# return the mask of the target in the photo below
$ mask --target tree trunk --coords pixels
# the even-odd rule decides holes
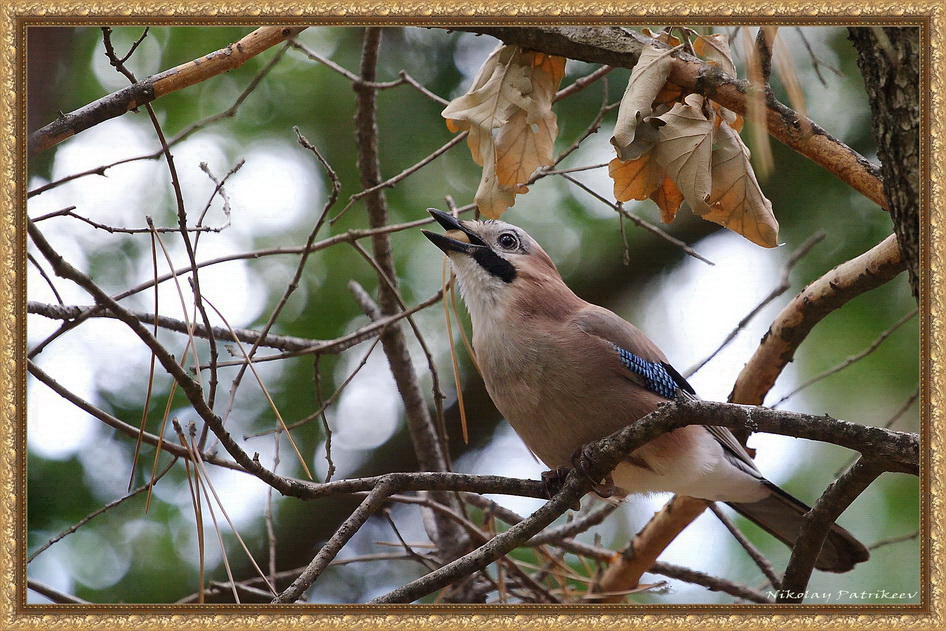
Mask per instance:
[[[858,63],[871,104],[873,133],[881,162],[885,193],[889,203],[891,216],[903,259],[906,264],[914,297],[919,300],[920,235],[919,222],[920,180],[919,105],[920,29],[916,27],[851,27],[848,34],[858,53]]]

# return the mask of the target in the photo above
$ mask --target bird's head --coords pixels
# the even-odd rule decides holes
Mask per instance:
[[[526,304],[548,294],[550,287],[568,292],[553,262],[537,242],[522,229],[501,221],[461,221],[449,214],[435,209],[427,210],[446,231],[445,235],[422,230],[427,238],[448,255],[458,280],[461,293],[476,321],[476,311],[485,310],[492,312],[514,304]]]

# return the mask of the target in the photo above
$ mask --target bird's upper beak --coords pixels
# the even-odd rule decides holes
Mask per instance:
[[[447,232],[443,235],[426,230],[422,230],[423,234],[435,245],[446,253],[455,252],[470,254],[479,249],[488,248],[487,244],[473,231],[467,228],[457,219],[448,213],[432,208],[426,209],[433,217]]]

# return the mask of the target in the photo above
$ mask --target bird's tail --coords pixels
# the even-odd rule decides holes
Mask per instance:
[[[793,548],[803,521],[803,515],[811,509],[802,502],[770,482],[768,485],[772,492],[766,499],[752,503],[728,503],[733,509],[787,545]],[[829,532],[815,565],[818,570],[841,573],[851,570],[855,564],[866,561],[870,556],[866,547],[844,528],[834,524]]]

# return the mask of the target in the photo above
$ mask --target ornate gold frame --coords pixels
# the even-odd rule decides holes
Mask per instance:
[[[39,2],[5,0],[0,6],[0,86],[0,176],[5,210],[0,215],[0,408],[0,585],[0,628],[9,629],[185,628],[190,629],[297,628],[340,629],[411,628],[540,629],[663,628],[813,628],[834,629],[858,627],[936,629],[946,627],[946,603],[943,598],[944,532],[944,444],[946,440],[943,351],[946,346],[944,323],[946,250],[944,176],[946,160],[943,108],[946,94],[946,4],[941,0],[767,3],[757,1],[626,4],[582,0],[566,3],[528,0],[512,3],[490,2],[473,5],[450,0],[433,3],[403,1],[357,4],[351,1],[308,0],[294,3],[210,3],[188,0],[165,3],[129,3],[112,0],[81,3],[70,0]],[[646,15],[651,22],[656,17],[684,17],[689,23],[787,21],[814,23],[915,23],[924,29],[927,89],[924,102],[927,182],[922,207],[928,220],[923,227],[926,266],[923,271],[922,316],[921,415],[924,465],[922,474],[924,531],[921,566],[927,581],[921,606],[872,606],[859,611],[850,607],[778,606],[725,607],[719,606],[528,607],[480,606],[313,606],[288,608],[236,606],[195,607],[169,606],[25,606],[25,522],[25,204],[23,182],[26,138],[22,113],[25,36],[24,21],[58,23],[106,16],[123,20],[159,16],[171,20],[271,23],[306,19],[309,23],[392,24],[483,22],[523,24],[552,21],[589,24],[628,22]]]

